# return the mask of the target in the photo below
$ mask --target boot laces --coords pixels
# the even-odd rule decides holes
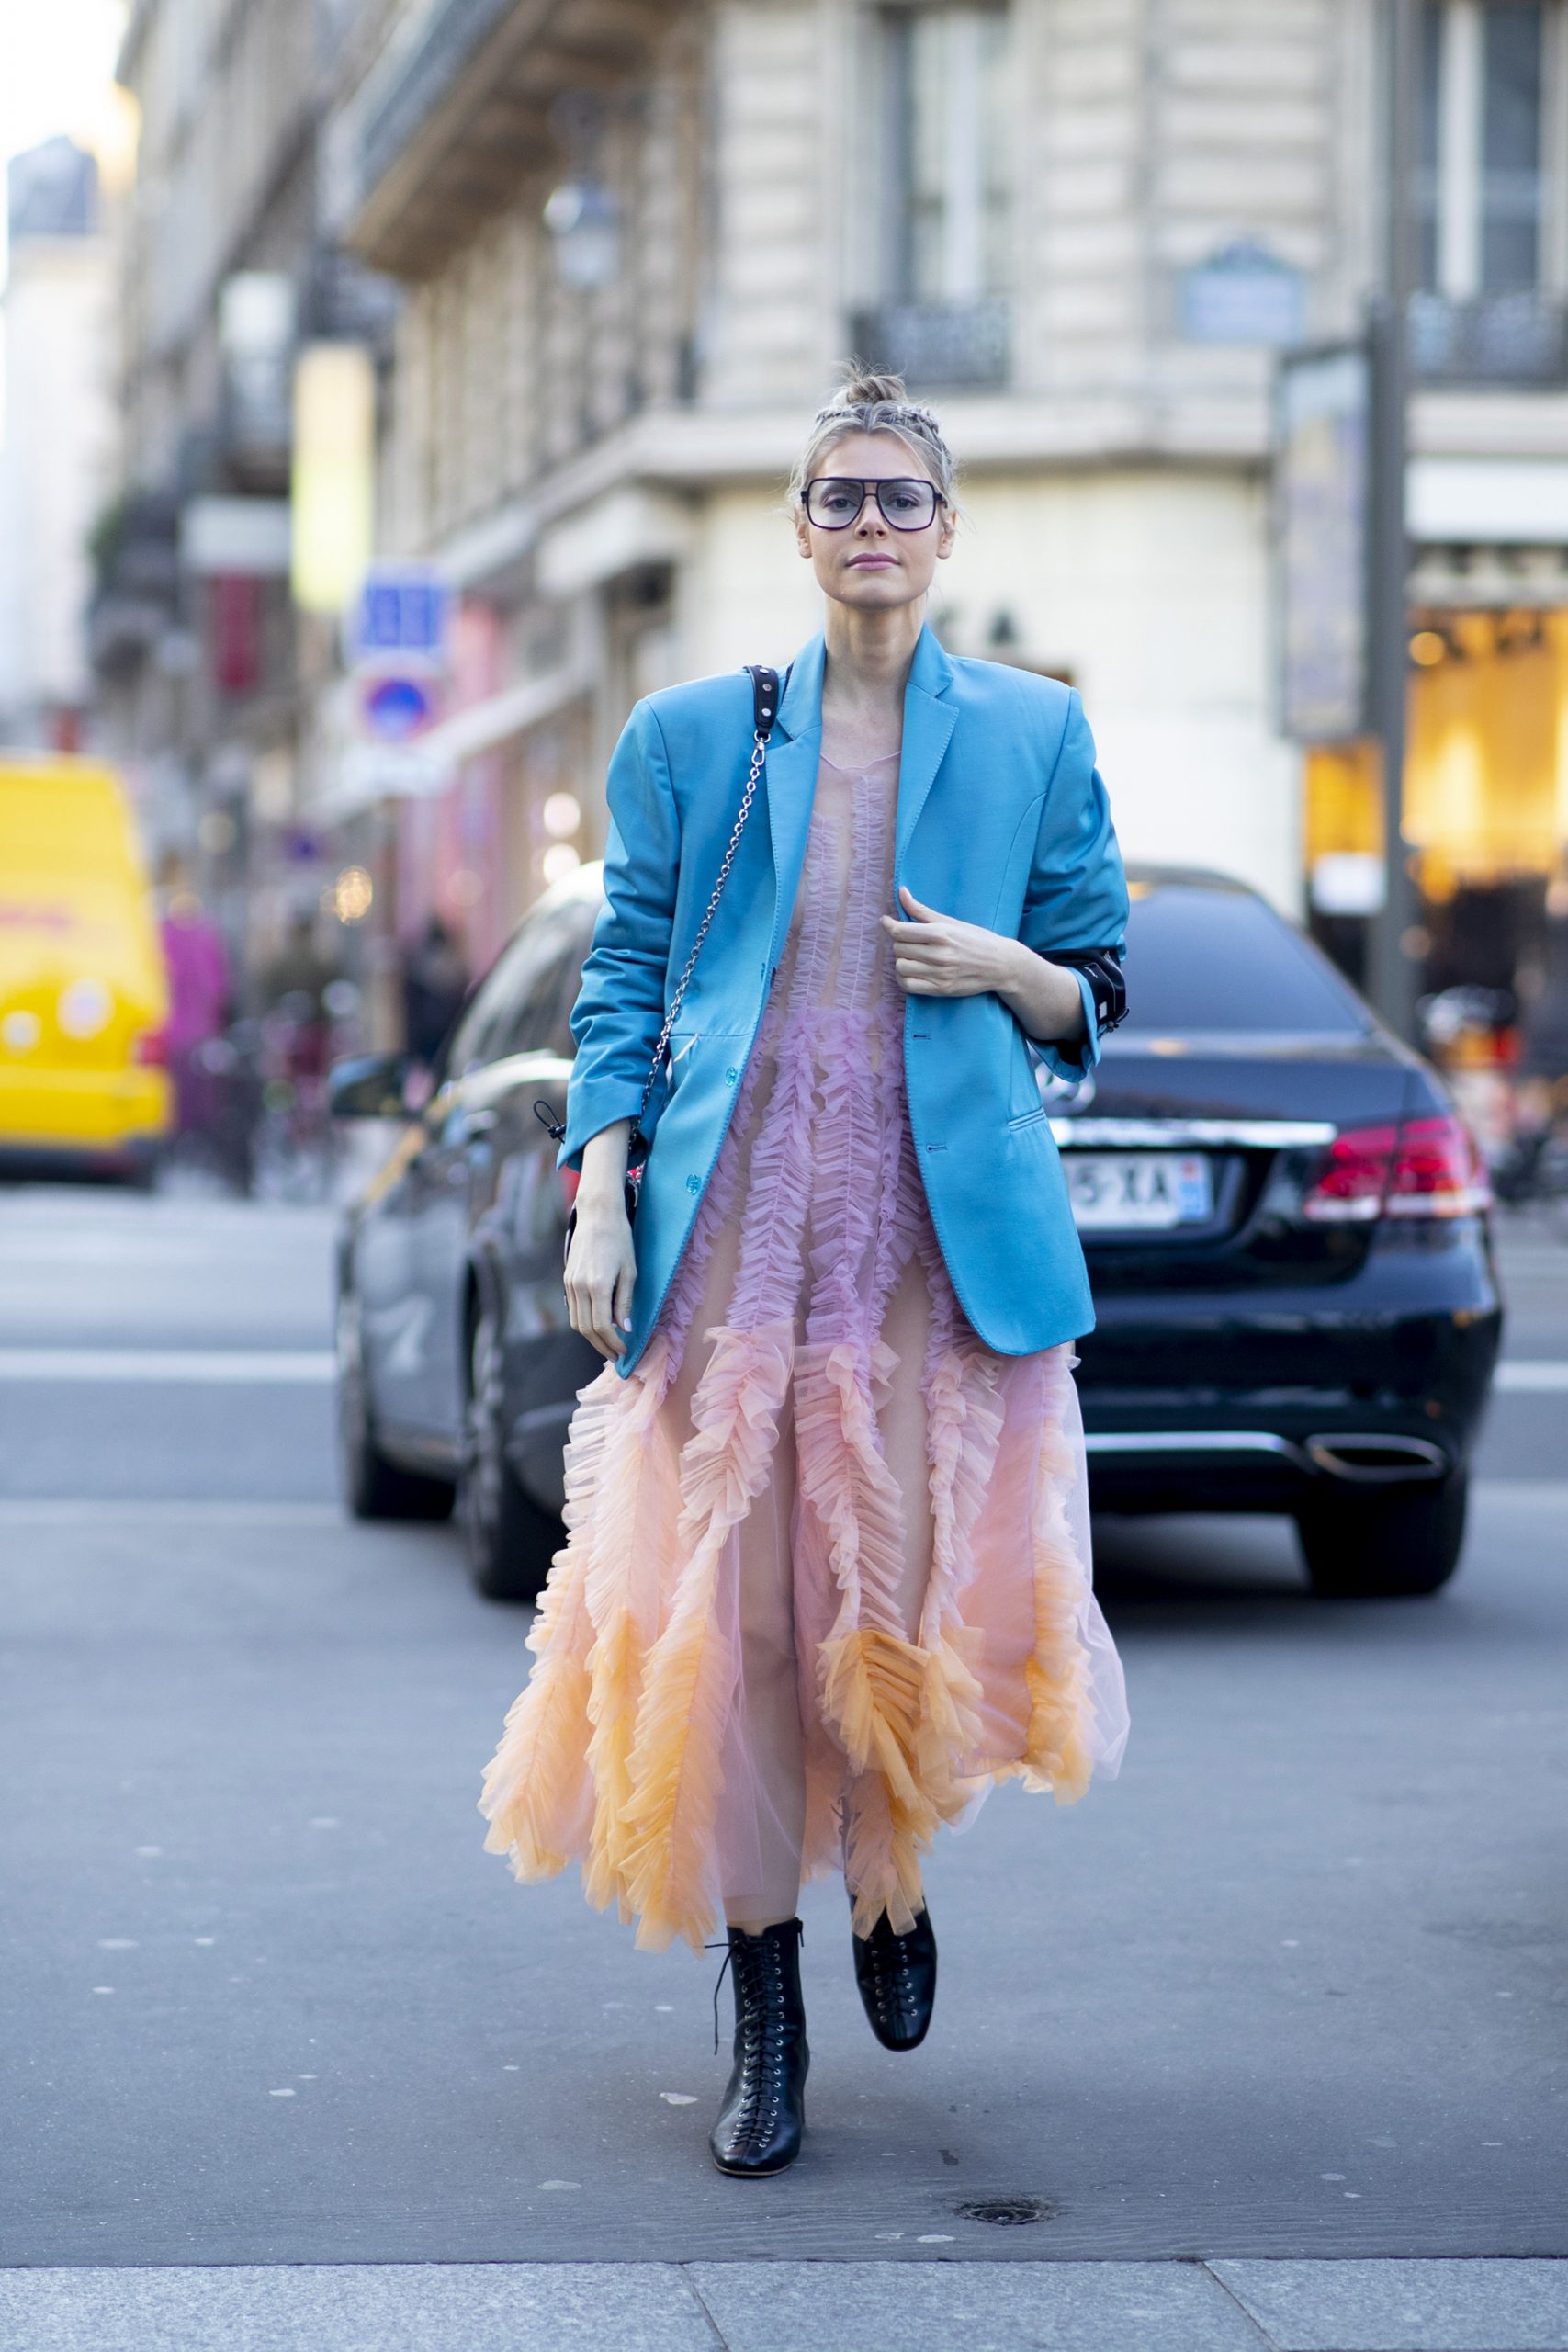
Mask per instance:
[[[910,1967],[908,1938],[889,1933],[885,1939],[874,1934],[867,1942],[874,1996],[881,2013],[907,2016],[912,2022],[918,2006]]]
[[[745,1937],[739,1945],[728,1940],[714,1993],[715,2054],[719,2049],[718,2001],[726,1973],[732,1968],[736,1981],[740,2102],[729,2144],[733,2151],[747,2143],[767,2142],[776,2121],[784,2078],[784,2039],[786,2023],[782,1945],[766,1936]]]

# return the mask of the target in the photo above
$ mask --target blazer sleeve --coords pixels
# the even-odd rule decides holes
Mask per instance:
[[[591,1136],[621,1118],[636,1119],[665,1009],[667,971],[680,858],[680,823],[662,734],[652,710],[642,701],[632,711],[609,765],[606,789],[610,819],[604,865],[605,902],[597,920],[570,1024],[577,1049],[567,1092],[566,1129],[557,1166],[580,1168],[582,1148]],[[656,1087],[643,1125],[648,1135],[656,1125],[660,1097]]]
[[[1097,768],[1093,738],[1077,690],[1072,691],[1058,756],[1044,797],[1020,930],[1024,944],[1048,959],[1090,951],[1113,951],[1119,960],[1124,945],[1128,901],[1123,871],[1105,786]],[[1054,1041],[1031,1041],[1056,1076],[1071,1080],[1083,1078],[1100,1058],[1101,1035],[1095,989],[1082,970],[1075,972],[1084,1001],[1086,1033],[1082,1044],[1070,1048]]]

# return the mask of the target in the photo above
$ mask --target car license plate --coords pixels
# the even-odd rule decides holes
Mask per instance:
[[[1213,1212],[1210,1163],[1203,1155],[1146,1152],[1094,1153],[1072,1150],[1062,1155],[1075,1221],[1081,1230],[1124,1229],[1157,1230],[1209,1220]]]

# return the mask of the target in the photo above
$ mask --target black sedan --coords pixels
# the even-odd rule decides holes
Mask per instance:
[[[1384,1029],[1316,949],[1251,891],[1215,875],[1134,871],[1127,956],[1131,1013],[1089,1080],[1071,1089],[1041,1075],[1090,1267],[1099,1318],[1078,1370],[1095,1506],[1112,1511],[1266,1510],[1293,1515],[1314,1589],[1338,1596],[1431,1593],[1453,1573],[1463,1539],[1469,1462],[1502,1329],[1482,1166],[1436,1073]],[[560,1537],[563,1440],[576,1393],[601,1361],[567,1324],[559,1263],[570,1188],[533,1105],[562,1106],[573,1047],[568,1022],[601,896],[599,869],[586,866],[533,909],[454,1027],[426,1109],[407,1122],[387,1164],[346,1217],[339,1252],[340,1428],[345,1491],[360,1516],[442,1515],[457,1500],[479,1588],[495,1598],[532,1598]],[[390,1056],[343,1066],[333,1076],[338,1115],[400,1116],[406,1073]]]

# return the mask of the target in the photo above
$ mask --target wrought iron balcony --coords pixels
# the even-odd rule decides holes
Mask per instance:
[[[872,366],[899,373],[912,389],[948,390],[1003,388],[1009,380],[1010,362],[1010,306],[1004,298],[988,298],[972,302],[920,305],[897,304],[854,314],[850,326],[856,354]]]
[[[385,50],[333,126],[335,230],[359,258],[397,277],[421,277],[434,270],[486,220],[511,201],[526,175],[561,152],[550,112],[557,99],[584,92],[604,93],[636,79],[669,18],[665,0],[434,0],[410,46]]]
[[[1527,291],[1460,301],[1426,292],[1413,298],[1409,316],[1409,351],[1413,375],[1424,385],[1561,388],[1568,385],[1568,302]]]
[[[361,124],[357,157],[361,187],[367,191],[378,183],[448,95],[460,74],[494,29],[513,11],[514,0],[446,0],[431,11],[423,36],[402,60],[399,70],[378,93]]]

